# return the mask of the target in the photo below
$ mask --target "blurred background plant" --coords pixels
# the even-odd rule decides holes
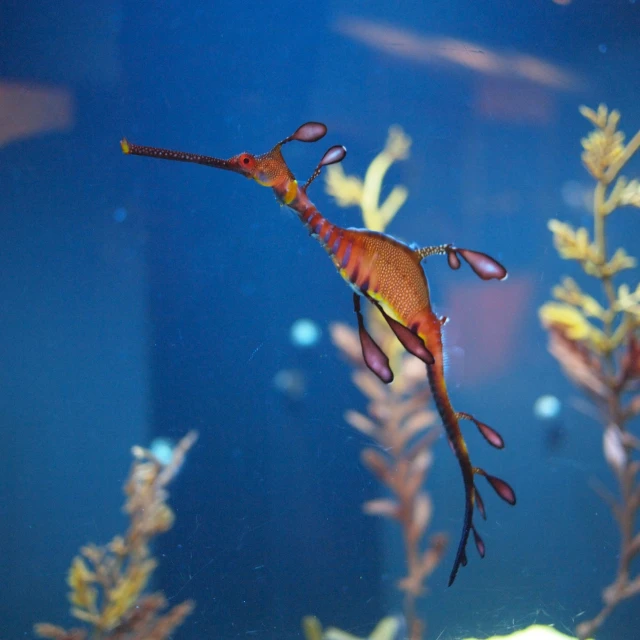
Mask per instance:
[[[395,185],[385,200],[380,202],[381,191],[385,175],[395,161],[408,159],[412,142],[399,125],[392,125],[389,130],[385,148],[373,160],[366,171],[364,180],[352,175],[347,176],[339,163],[328,166],[325,175],[326,192],[335,198],[339,206],[344,207],[356,206],[361,209],[364,226],[373,231],[383,232],[407,199],[408,191],[404,185]]]
[[[632,576],[631,562],[640,552],[640,531],[636,531],[636,518],[640,504],[640,485],[638,481],[640,440],[629,431],[629,424],[640,412],[640,298],[640,283],[634,287],[616,281],[621,272],[634,268],[638,262],[621,247],[610,253],[607,245],[606,222],[612,213],[623,206],[640,207],[640,182],[622,177],[620,172],[640,146],[640,131],[625,145],[625,135],[618,128],[620,113],[601,104],[596,111],[583,106],[579,112],[596,127],[582,142],[584,166],[596,181],[593,197],[593,241],[587,228],[574,229],[571,225],[553,219],[548,222],[556,249],[562,258],[576,261],[587,276],[594,278],[600,287],[602,303],[584,291],[574,279],[567,277],[552,290],[555,301],[545,303],[540,310],[540,320],[549,333],[549,350],[559,362],[565,374],[592,399],[603,419],[603,453],[618,482],[618,496],[599,491],[611,508],[620,530],[619,558],[616,578],[603,592],[603,607],[596,617],[579,625],[576,632],[583,639],[593,634],[621,601],[640,593],[640,575]]]
[[[168,497],[166,488],[180,470],[186,455],[197,439],[197,432],[191,431],[184,436],[173,450],[170,460],[163,464],[150,450],[137,446],[132,449],[134,460],[124,488],[126,499],[123,509],[130,519],[130,526],[124,536],[116,535],[107,546],[85,545],[74,559],[68,573],[69,597],[72,615],[89,626],[67,630],[48,623],[35,624],[35,631],[38,636],[52,640],[161,640],[167,639],[193,610],[195,604],[190,601],[183,602],[162,613],[168,605],[163,593],[144,594],[145,589],[157,563],[150,550],[150,543],[154,537],[171,529],[175,516],[166,502]]]
[[[406,637],[406,628],[404,619],[400,616],[389,616],[384,618],[377,623],[370,635],[363,638],[334,627],[323,628],[319,620],[314,616],[306,616],[302,622],[303,633],[306,640],[404,640]]]
[[[411,640],[418,640],[424,636],[425,626],[416,609],[416,599],[426,592],[426,581],[441,561],[448,540],[444,534],[426,535],[432,516],[433,507],[429,494],[423,490],[425,478],[433,460],[432,446],[440,432],[436,426],[436,414],[428,408],[430,397],[424,364],[406,352],[377,310],[368,304],[367,323],[371,335],[387,355],[395,375],[394,381],[389,386],[380,381],[365,365],[357,331],[345,323],[333,323],[330,328],[332,340],[353,366],[352,379],[354,384],[365,396],[368,402],[365,414],[349,409],[345,414],[346,422],[374,441],[375,446],[365,448],[361,455],[363,463],[387,488],[392,497],[371,500],[362,505],[365,513],[384,517],[401,524],[407,573],[398,583],[398,588],[403,592],[406,633]],[[382,183],[389,168],[395,161],[408,158],[411,140],[399,126],[391,126],[384,150],[371,163],[362,182],[358,177],[345,175],[339,164],[328,167],[326,180],[327,190],[341,206],[360,206],[366,228],[377,231],[384,231],[408,196],[405,186],[395,186],[383,203],[379,203]],[[397,632],[397,618],[384,618],[370,637],[393,637]],[[332,638],[344,632],[332,629]]]

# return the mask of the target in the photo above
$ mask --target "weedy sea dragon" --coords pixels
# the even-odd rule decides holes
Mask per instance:
[[[450,401],[444,375],[442,327],[446,319],[436,315],[431,306],[428,283],[421,265],[423,259],[436,255],[446,255],[451,269],[459,269],[461,257],[481,279],[506,279],[507,271],[500,263],[484,253],[456,247],[450,244],[420,248],[414,248],[386,234],[363,229],[343,228],[331,223],[321,214],[308,197],[308,188],[321,172],[322,167],[342,161],[347,149],[336,144],[326,152],[305,184],[300,186],[283,158],[281,147],[291,141],[314,142],[326,135],[327,129],[323,123],[307,122],[265,154],[256,156],[245,152],[226,160],[213,157],[133,144],[123,139],[120,146],[125,154],[194,163],[234,172],[254,180],[260,185],[272,188],[277,200],[294,211],[310,233],[325,249],[342,277],[352,288],[364,360],[369,368],[384,382],[389,383],[393,378],[388,358],[366,330],[360,307],[360,296],[364,296],[378,308],[403,346],[426,364],[430,388],[452,449],[458,461],[464,481],[465,507],[462,532],[448,585],[454,582],[460,565],[467,565],[466,546],[471,531],[480,556],[484,558],[485,546],[473,523],[473,509],[476,505],[482,517],[486,519],[484,504],[474,481],[474,475],[483,475],[499,496],[513,506],[516,501],[515,492],[506,482],[472,465],[458,421],[465,420],[473,422],[487,441],[496,448],[504,448],[503,439],[496,431],[467,413],[455,412]]]

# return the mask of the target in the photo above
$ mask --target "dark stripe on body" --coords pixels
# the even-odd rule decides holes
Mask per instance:
[[[357,285],[357,281],[359,274],[359,262],[357,262],[354,266],[353,272],[351,274],[347,274],[352,284]]]
[[[351,255],[353,244],[353,243],[350,239],[347,243],[344,254],[341,261],[341,265],[342,269],[346,269]]]

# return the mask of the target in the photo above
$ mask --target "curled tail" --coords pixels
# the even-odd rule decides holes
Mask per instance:
[[[450,446],[459,463],[463,479],[465,495],[465,508],[461,535],[452,569],[450,575],[448,585],[452,585],[461,566],[465,566],[467,562],[466,549],[469,534],[473,533],[475,545],[481,558],[485,556],[485,546],[473,523],[473,510],[476,505],[482,517],[486,519],[484,504],[473,479],[476,474],[484,476],[500,498],[512,505],[516,503],[515,493],[508,483],[494,476],[489,475],[482,469],[472,465],[465,440],[462,434],[459,420],[469,420],[473,422],[487,441],[496,448],[504,448],[504,442],[500,434],[487,425],[477,420],[469,414],[455,412],[450,401],[445,381],[442,360],[442,346],[439,325],[436,332],[435,325],[431,323],[431,336],[419,334],[434,355],[434,363],[427,363],[427,368],[430,387],[438,412],[442,420]]]
[[[473,524],[473,509],[475,502],[475,489],[473,481],[473,470],[467,455],[466,465],[457,455],[460,465],[464,481],[465,491],[465,506],[462,530],[452,569],[448,581],[448,586],[452,585],[457,575],[460,566],[466,566],[467,562],[466,547],[469,536],[471,530],[473,529],[476,545],[481,557],[484,557],[485,550],[483,542],[476,530]]]
[[[461,535],[448,583],[449,587],[453,584],[460,566],[467,564],[466,547],[469,535],[473,527],[473,509],[475,502],[474,472],[465,442],[459,424],[458,418],[449,400],[441,364],[437,362],[427,366],[429,382],[436,407],[441,418],[451,448],[458,461],[463,478],[465,497],[465,508]],[[484,545],[478,548],[480,555],[484,556]],[[476,533],[476,543],[480,540]]]
[[[453,452],[457,459],[462,473],[465,495],[465,507],[462,531],[448,585],[454,582],[459,568],[467,563],[466,548],[469,534],[473,533],[475,545],[481,557],[485,556],[485,546],[473,523],[473,510],[476,505],[482,517],[486,519],[484,504],[474,481],[474,475],[483,475],[502,500],[512,505],[516,502],[515,492],[506,482],[472,465],[466,444],[460,428],[460,419],[473,422],[485,439],[493,446],[500,449],[504,447],[504,441],[498,432],[466,413],[454,411],[450,401],[444,376],[441,328],[444,320],[437,317],[428,305],[408,323],[399,322],[390,316],[382,305],[377,305],[404,348],[426,364],[431,391]],[[389,359],[365,329],[357,293],[354,297],[354,309],[357,315],[364,364],[386,384],[394,378],[389,365]]]

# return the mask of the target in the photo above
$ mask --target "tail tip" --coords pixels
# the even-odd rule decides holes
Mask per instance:
[[[128,142],[126,138],[123,138],[120,142],[121,149],[122,151],[125,155],[129,155],[131,151],[129,142]]]

